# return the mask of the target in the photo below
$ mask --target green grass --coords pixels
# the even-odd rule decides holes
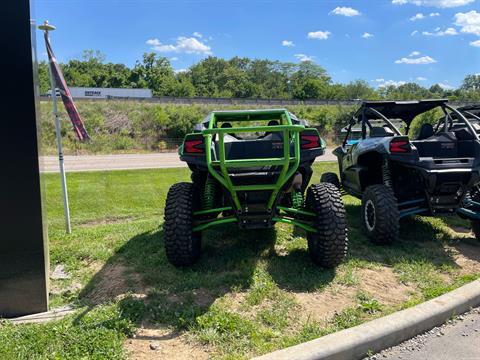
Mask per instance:
[[[163,205],[168,187],[176,181],[189,181],[188,169],[162,169],[156,170],[97,172],[68,174],[72,218],[74,232],[65,236],[58,175],[43,174],[49,230],[51,267],[62,263],[72,275],[72,279],[52,281],[51,306],[71,304],[79,308],[75,314],[63,320],[46,324],[15,326],[7,322],[0,323],[0,359],[121,358],[127,356],[122,345],[142,322],[186,332],[194,343],[204,344],[214,358],[244,358],[292,345],[334,332],[418,303],[440,295],[480,276],[471,269],[462,269],[455,261],[454,254],[459,253],[473,261],[480,261],[480,243],[470,238],[463,239],[446,225],[469,226],[459,219],[414,218],[402,221],[401,241],[389,247],[373,246],[360,232],[359,201],[349,196],[344,197],[348,215],[350,247],[348,258],[336,271],[318,268],[310,262],[303,233],[283,224],[273,229],[253,232],[241,231],[231,225],[220,226],[204,232],[202,259],[188,269],[176,269],[167,262],[163,249],[162,226]],[[410,292],[409,297],[386,303],[381,300],[383,294],[363,287],[364,270],[377,271],[379,276],[388,268],[393,270],[396,284],[407,284]],[[324,320],[311,316],[298,300],[299,296],[319,296],[328,292],[342,294],[349,291],[351,305],[339,307],[337,313]],[[102,294],[101,289],[113,281],[112,269],[120,264],[126,269],[121,286],[114,284],[108,292]],[[335,170],[334,163],[315,164],[314,179],[318,179],[321,172]],[[146,292],[147,298],[139,298],[138,292]]]

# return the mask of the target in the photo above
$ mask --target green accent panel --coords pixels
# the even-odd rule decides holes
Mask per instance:
[[[232,210],[232,207],[223,207],[219,208],[216,208],[204,210],[194,212],[193,215],[200,215],[212,213],[225,211]]]
[[[276,222],[281,222],[297,226],[307,231],[316,233],[317,231],[316,229],[309,225],[301,222],[297,220],[293,219],[286,218],[282,217],[274,217],[272,220]]]
[[[196,226],[191,230],[194,232],[201,231],[213,226],[223,224],[237,222],[237,219],[235,218],[220,218],[222,219],[217,219],[210,222],[204,223]]]
[[[273,166],[284,165],[286,159],[282,158],[261,158],[257,159],[247,159],[229,160],[225,160],[225,166],[232,168],[256,166]],[[221,166],[221,161],[213,161],[212,164],[214,166]],[[296,158],[290,158],[288,162],[294,162]],[[221,135],[220,138],[224,138]]]
[[[288,213],[298,214],[308,216],[315,216],[315,213],[299,209],[283,207],[284,206],[277,206],[277,209],[281,210]]]

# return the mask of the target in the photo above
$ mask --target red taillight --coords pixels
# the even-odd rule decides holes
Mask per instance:
[[[184,152],[187,153],[204,153],[203,142],[203,140],[186,140],[184,144]]]
[[[393,139],[390,143],[390,152],[393,153],[407,153],[411,152],[411,146],[409,141],[408,140],[400,139],[397,140]]]
[[[301,135],[301,148],[303,149],[307,149],[316,148],[320,147],[320,140],[319,136],[315,135]]]

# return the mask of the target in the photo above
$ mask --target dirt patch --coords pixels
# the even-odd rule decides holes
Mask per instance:
[[[473,245],[463,241],[450,248],[453,257],[455,262],[460,268],[460,273],[465,274],[480,273],[480,245]]]
[[[130,271],[121,262],[105,264],[97,273],[94,278],[94,287],[87,293],[86,298],[94,304],[98,304],[112,300],[113,300],[129,292],[136,294],[138,298],[146,297],[147,290],[143,283],[140,275]]]
[[[455,233],[464,234],[464,235],[468,235],[472,233],[472,231],[471,229],[459,226],[450,226],[449,229]]]
[[[102,219],[88,220],[79,224],[80,227],[88,227],[102,225],[114,224],[133,221],[137,218],[130,216],[123,216],[118,217],[113,217],[109,218],[107,217]]]
[[[167,296],[167,301],[174,304],[178,304],[182,305],[187,302],[192,301],[196,305],[202,308],[205,308],[209,306],[214,302],[216,298],[213,292],[207,289],[203,288],[200,288],[187,292],[175,294],[171,294]]]
[[[379,269],[362,269],[358,271],[358,277],[360,282],[359,289],[368,293],[383,304],[394,305],[406,301],[413,291],[414,292],[413,288],[400,282],[395,275],[394,271],[388,267],[383,267]]]
[[[188,360],[195,359],[203,360],[209,358],[208,349],[203,346],[189,342],[186,335],[163,328],[146,328],[142,327],[137,332],[135,338],[128,339],[125,344],[125,349],[132,359],[139,359],[141,360],[148,359]]]
[[[321,292],[307,293],[294,293],[296,300],[303,309],[302,313],[314,320],[321,321],[325,321],[329,319],[346,308],[353,306],[356,302],[355,299],[356,289],[352,287],[340,286],[341,287],[329,288]]]

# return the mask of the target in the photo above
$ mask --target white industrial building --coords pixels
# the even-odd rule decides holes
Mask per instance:
[[[82,87],[69,87],[70,93],[73,98],[95,98],[99,99],[120,98],[152,98],[152,92],[150,89],[120,88],[104,88]],[[47,91],[47,96],[51,96],[51,90]],[[57,91],[57,97],[59,94]]]

